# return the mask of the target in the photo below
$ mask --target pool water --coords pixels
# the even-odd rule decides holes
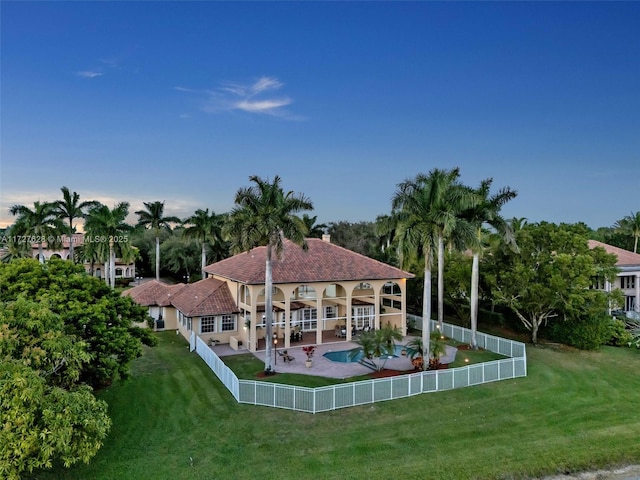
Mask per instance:
[[[356,363],[361,360],[363,355],[360,349],[354,357],[351,354],[353,350],[341,350],[339,351],[330,351],[323,354],[327,359],[334,362],[347,363]],[[402,349],[406,347],[400,345],[396,345],[394,350],[394,354],[386,357],[387,359],[400,357]]]

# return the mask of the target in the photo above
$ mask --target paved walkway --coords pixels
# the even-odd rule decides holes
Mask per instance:
[[[355,342],[340,342],[317,345],[313,356],[312,365],[309,369],[305,367],[306,356],[301,347],[289,347],[286,352],[296,360],[289,362],[284,362],[282,358],[276,354],[272,361],[272,365],[277,373],[296,373],[342,379],[369,374],[372,370],[359,363],[333,362],[322,355],[326,352],[348,350],[359,347]],[[384,365],[386,369],[402,371],[409,371],[413,369],[410,359],[406,356],[388,359]],[[218,345],[212,348],[219,357],[250,352],[246,349],[235,351],[227,345]],[[441,358],[441,363],[451,363],[455,358],[457,349],[447,345],[447,354]],[[254,356],[263,362],[265,361],[265,351],[254,352]],[[407,338],[402,344],[411,339]]]
[[[608,470],[602,470],[566,475],[561,475],[546,477],[542,480],[636,480],[640,479],[640,465],[628,465],[630,466],[616,468]]]

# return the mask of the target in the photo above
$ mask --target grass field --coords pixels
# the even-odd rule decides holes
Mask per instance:
[[[607,347],[597,352],[583,352],[561,347],[528,347],[528,377],[313,415],[237,403],[195,353],[189,353],[186,341],[172,333],[161,333],[159,347],[145,350],[145,356],[134,362],[132,379],[114,385],[99,394],[109,404],[114,426],[103,448],[90,464],[39,474],[38,479],[262,479],[494,479],[529,478],[562,472],[592,469],[612,465],[640,462],[640,350]]]

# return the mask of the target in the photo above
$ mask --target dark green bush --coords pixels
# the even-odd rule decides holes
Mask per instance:
[[[595,316],[577,319],[575,318],[568,318],[564,320],[559,320],[553,323],[549,331],[549,337],[553,340],[567,344],[583,350],[594,350],[607,343],[612,338],[612,319],[606,315]]]
[[[607,344],[615,346],[630,346],[633,341],[633,336],[627,327],[624,321],[617,319],[613,319],[611,326],[611,337]]]

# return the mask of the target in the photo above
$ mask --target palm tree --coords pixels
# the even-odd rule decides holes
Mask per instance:
[[[6,243],[4,248],[0,248],[1,255],[0,262],[5,263],[9,263],[15,260],[23,258],[31,258],[32,256],[31,245],[21,241],[11,241],[19,234],[14,233],[14,227],[10,227],[4,232],[9,240]]]
[[[272,255],[280,256],[283,251],[285,237],[305,249],[307,229],[302,220],[294,214],[299,212],[313,209],[313,204],[306,196],[283,191],[280,177],[276,175],[272,183],[257,176],[252,176],[248,179],[255,185],[240,188],[235,195],[235,206],[223,228],[223,234],[231,243],[232,253],[248,251],[256,246],[266,246],[265,283],[266,346],[265,363],[265,373],[272,374],[271,357],[271,345],[273,314],[272,283]]]
[[[163,229],[171,230],[169,223],[180,223],[180,219],[174,216],[164,216],[164,202],[157,201],[153,202],[144,202],[145,210],[141,210],[134,212],[140,217],[137,225],[151,229],[155,232],[156,246],[155,253],[156,251],[155,260],[156,280],[160,280],[160,230]]]
[[[632,236],[634,240],[634,247],[633,252],[637,254],[638,242],[640,235],[640,211],[636,212],[631,212],[631,214],[618,221],[614,226],[614,228],[616,231],[625,235]]]
[[[495,195],[490,195],[490,190],[493,179],[489,178],[482,181],[479,188],[474,191],[477,196],[477,202],[474,206],[463,213],[464,218],[473,226],[475,233],[473,242],[469,245],[473,254],[471,281],[470,305],[471,338],[470,347],[477,350],[477,327],[478,305],[479,275],[479,258],[483,248],[483,227],[487,225],[493,228],[501,240],[515,250],[517,248],[512,230],[508,222],[499,214],[503,205],[517,196],[517,192],[507,187],[502,188]]]
[[[222,231],[223,222],[225,217],[224,215],[218,215],[214,212],[209,213],[208,208],[204,210],[200,209],[196,210],[195,214],[184,220],[185,224],[189,225],[184,229],[183,234],[185,237],[194,239],[201,244],[201,264],[202,278],[206,278],[204,270],[207,262],[206,248],[208,244],[219,245],[223,244]]]
[[[379,332],[382,341],[386,347],[386,351],[390,354],[394,354],[395,344],[396,341],[401,341],[403,337],[401,329],[396,326],[394,326],[389,322],[381,328],[375,332]]]
[[[105,270],[109,271],[105,277],[111,287],[115,288],[115,269],[116,247],[118,247],[121,258],[131,256],[130,247],[129,242],[116,242],[115,239],[119,239],[126,233],[130,231],[132,227],[125,222],[127,216],[129,211],[129,202],[119,202],[113,209],[101,204],[92,208],[87,215],[84,227],[86,231],[84,247],[87,247],[87,256],[97,252],[98,258],[104,259],[108,257],[109,266]]]
[[[475,197],[459,183],[459,168],[448,170],[433,169],[428,175],[420,174],[414,179],[407,180],[399,184],[397,190],[392,199],[392,214],[394,218],[400,261],[403,266],[422,254],[424,259],[423,314],[422,343],[425,349],[424,358],[429,358],[431,309],[431,270],[433,266],[434,254],[437,250],[438,264],[438,319],[442,329],[444,310],[444,285],[443,281],[444,263],[444,240],[456,232],[455,240],[469,237],[470,225],[460,219],[460,212],[472,206]]]
[[[14,235],[21,236],[31,239],[38,244],[39,250],[39,259],[42,264],[44,261],[43,242],[47,242],[48,248],[56,248],[60,243],[59,235],[63,229],[63,225],[56,215],[55,205],[52,203],[35,201],[33,210],[23,205],[13,205],[9,210],[12,215],[19,215],[12,229]]]
[[[74,241],[73,234],[75,233],[74,220],[80,218],[85,218],[87,209],[97,206],[99,202],[93,201],[89,201],[79,202],[80,198],[79,194],[75,192],[71,193],[67,186],[63,186],[61,190],[64,198],[55,202],[56,215],[63,221],[68,221],[66,232],[69,238],[69,258],[75,263],[74,252]]]
[[[351,350],[349,355],[352,360],[361,355],[360,363],[367,367],[380,372],[384,367],[389,357],[393,355],[395,350],[395,341],[402,341],[402,334],[400,329],[389,323],[381,329],[374,331],[363,332],[358,338],[353,341],[359,346]]]
[[[306,227],[308,231],[307,238],[322,238],[323,235],[328,227],[326,224],[316,224],[317,216],[312,217],[305,213],[302,216],[302,220]]]

